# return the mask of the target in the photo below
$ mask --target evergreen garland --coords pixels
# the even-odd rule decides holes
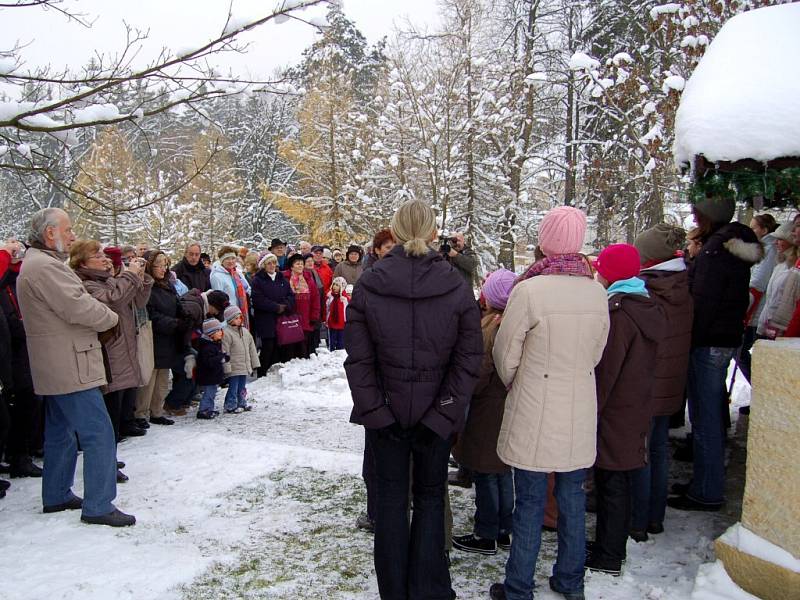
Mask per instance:
[[[732,198],[738,202],[752,203],[753,197],[762,196],[765,201],[765,206],[774,207],[800,206],[800,168],[792,167],[783,169],[766,169],[762,171],[755,171],[744,169],[735,172],[709,171],[703,176],[696,178],[690,187],[689,194],[690,201],[693,203],[708,197]]]

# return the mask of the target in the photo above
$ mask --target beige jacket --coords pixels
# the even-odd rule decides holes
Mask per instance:
[[[594,465],[596,453],[597,407],[594,369],[602,357],[609,329],[607,293],[600,284],[587,278],[562,275],[540,275],[519,283],[512,292],[494,345],[493,354],[497,371],[504,383],[511,386],[507,399],[497,447],[498,456],[505,464],[526,470],[542,472],[568,472]]]
[[[230,356],[230,360],[223,364],[224,371],[226,376],[234,376],[249,375],[261,366],[257,349],[253,338],[246,327],[234,327],[229,325],[225,328],[222,343],[223,352]]]
[[[31,248],[26,254],[17,283],[17,294],[25,328],[32,376],[36,393],[42,395],[61,395],[98,387],[106,383],[101,347],[97,334],[115,327],[118,321],[117,314],[89,294],[78,277],[64,262],[64,256],[54,251]]]

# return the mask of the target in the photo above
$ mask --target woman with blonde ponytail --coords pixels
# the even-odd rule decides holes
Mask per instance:
[[[406,201],[391,219],[391,233],[397,245],[358,280],[348,307],[345,331],[346,371],[354,405],[350,421],[363,425],[374,453],[377,478],[374,560],[381,598],[423,598],[449,600],[453,595],[445,550],[444,512],[448,461],[454,434],[463,428],[468,404],[478,377],[483,350],[479,311],[472,291],[461,275],[428,246],[437,236],[436,217],[431,207],[419,200]],[[409,529],[408,509],[409,479],[413,478],[413,518]],[[409,473],[413,454],[413,473]]]

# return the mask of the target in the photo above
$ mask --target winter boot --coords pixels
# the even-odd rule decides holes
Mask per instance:
[[[134,516],[122,512],[115,508],[113,511],[105,515],[93,517],[82,515],[81,517],[81,521],[88,524],[106,525],[113,527],[124,527],[134,525],[136,521]]]

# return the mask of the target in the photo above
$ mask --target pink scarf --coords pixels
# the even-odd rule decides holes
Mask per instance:
[[[533,264],[527,271],[517,278],[515,285],[534,276],[543,275],[556,275],[581,276],[590,278],[594,277],[592,270],[587,258],[581,254],[563,254],[545,258]]]
[[[245,327],[249,329],[249,312],[248,299],[241,279],[235,267],[229,270],[231,276],[236,290],[237,303],[242,315],[244,328]]]

